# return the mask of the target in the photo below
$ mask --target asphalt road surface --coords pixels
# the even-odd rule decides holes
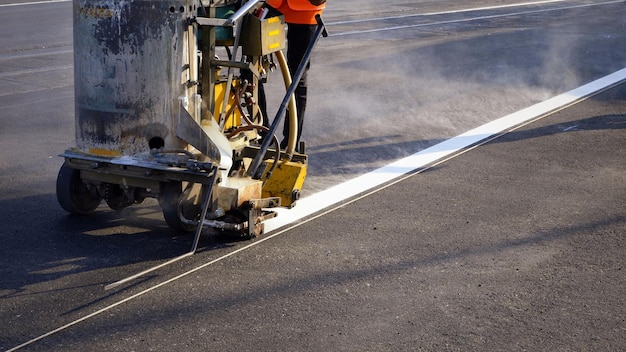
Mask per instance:
[[[155,201],[114,212],[104,205],[89,217],[68,216],[56,202],[55,178],[63,159],[56,156],[74,143],[71,1],[32,2],[0,0],[0,46],[0,322],[0,349],[34,351],[418,351],[618,351],[626,349],[626,283],[624,251],[626,247],[626,86],[619,84],[430,168],[284,231],[244,243],[208,235],[202,236],[199,253],[107,292],[105,285],[161,263],[189,250],[192,238],[169,230]],[[304,133],[310,157],[305,197],[454,137],[466,131],[622,69],[626,63],[626,5],[621,1],[396,1],[346,0],[330,2],[324,16],[331,36],[321,40],[313,58],[310,107]],[[270,104],[282,98],[279,91],[270,98]],[[268,92],[281,89],[270,82]]]

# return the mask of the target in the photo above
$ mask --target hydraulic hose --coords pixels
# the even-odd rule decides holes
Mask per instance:
[[[295,96],[293,93],[290,98],[288,107],[289,115],[289,128],[290,126],[288,142],[285,153],[290,157],[294,154],[296,146],[297,133],[298,129],[298,122]],[[287,89],[292,83],[291,76],[286,59],[282,51],[279,50],[275,53],[282,73],[285,86]]]

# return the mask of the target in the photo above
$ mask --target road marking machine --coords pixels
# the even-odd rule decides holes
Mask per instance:
[[[195,233],[194,252],[203,226],[252,238],[263,234],[265,220],[277,215],[271,208],[296,206],[307,172],[307,155],[295,152],[295,133],[291,133],[287,148],[281,152],[275,132],[284,117],[289,118],[292,131],[298,128],[293,92],[318,38],[326,33],[322,21],[318,17],[318,29],[301,65],[291,78],[282,50],[286,47],[283,16],[267,9],[263,1],[255,0],[73,0],[73,13],[76,145],[60,155],[65,159],[57,178],[57,199],[64,210],[76,214],[92,213],[104,201],[114,211],[140,202],[149,197],[158,199],[166,223],[172,228]],[[272,69],[279,66],[286,88],[285,96],[271,124],[261,104],[260,88]]]

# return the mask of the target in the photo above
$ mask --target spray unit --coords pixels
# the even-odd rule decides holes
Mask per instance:
[[[196,243],[203,226],[235,233],[250,238],[263,234],[263,221],[276,216],[271,208],[295,206],[306,176],[307,155],[295,152],[295,133],[292,133],[286,150],[281,151],[274,133],[284,116],[290,119],[292,130],[297,123],[293,89],[317,39],[325,32],[322,22],[318,19],[318,32],[297,72],[291,77],[282,51],[285,47],[285,25],[282,15],[267,10],[261,1],[203,0],[73,0],[73,13],[76,145],[60,155],[65,159],[57,178],[57,197],[62,208],[71,213],[86,214],[93,212],[103,201],[114,211],[140,202],[149,197],[157,199],[168,225],[176,230],[196,231]],[[260,86],[275,66],[280,67],[286,88],[285,97],[271,125],[261,105]]]

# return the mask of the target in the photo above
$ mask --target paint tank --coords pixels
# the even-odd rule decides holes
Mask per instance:
[[[179,148],[187,145],[176,136],[176,121],[186,88],[185,66],[189,59],[184,57],[186,41],[186,18],[192,17],[196,9],[194,2],[189,0],[177,1],[139,0],[73,0],[76,143],[78,148],[87,151],[103,150],[129,155],[140,153],[156,147]]]

